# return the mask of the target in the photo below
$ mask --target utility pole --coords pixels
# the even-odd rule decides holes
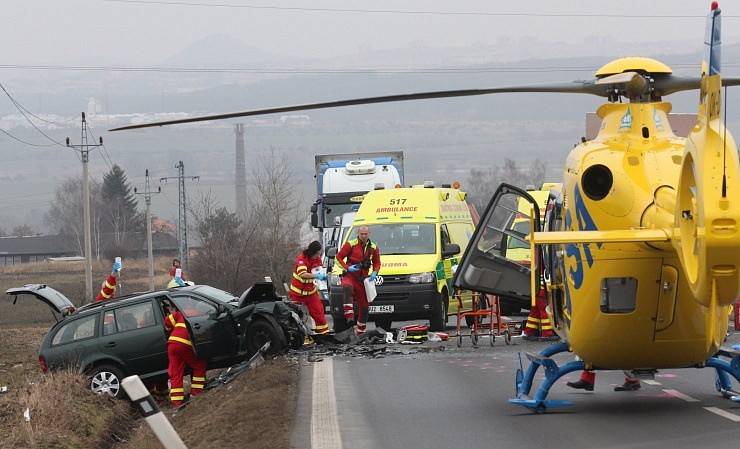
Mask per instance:
[[[242,218],[246,215],[247,205],[246,178],[245,170],[246,168],[245,153],[244,130],[244,124],[236,124],[235,127],[236,142],[235,161],[235,210],[238,216]]]
[[[84,240],[85,262],[85,301],[93,300],[92,276],[91,237],[90,198],[89,181],[89,170],[88,168],[90,148],[96,148],[103,145],[103,140],[101,136],[99,139],[99,144],[88,144],[86,117],[84,112],[81,113],[82,122],[81,129],[81,143],[77,145],[70,144],[70,137],[66,138],[66,146],[80,152],[83,169],[83,202],[84,224]]]
[[[178,230],[179,252],[179,257],[183,270],[187,272],[188,266],[188,251],[187,228],[187,207],[185,187],[185,180],[199,180],[199,176],[185,176],[184,167],[184,163],[181,161],[174,167],[178,169],[178,177],[164,177],[160,178],[160,182],[170,179],[178,179]]]
[[[150,170],[146,169],[145,182],[145,188],[143,192],[138,192],[136,188],[134,188],[134,193],[140,195],[144,195],[146,207],[147,239],[147,245],[149,268],[149,290],[154,291],[154,262],[153,253],[152,230],[152,219],[150,210],[151,202],[151,195],[161,193],[161,186],[158,186],[157,192],[151,190],[149,171]]]

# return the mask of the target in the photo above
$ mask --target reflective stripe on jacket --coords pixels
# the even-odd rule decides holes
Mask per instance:
[[[170,334],[168,340],[168,344],[174,342],[184,344],[192,347],[193,345],[190,336],[183,314],[180,311],[176,311],[170,314],[165,318],[164,323],[166,329]]]

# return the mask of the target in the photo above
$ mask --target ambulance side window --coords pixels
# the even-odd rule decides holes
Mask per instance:
[[[452,243],[450,237],[446,224],[442,224],[441,226],[440,224],[441,240],[441,244],[442,248]]]
[[[460,222],[458,223],[449,223],[447,224],[450,237],[451,243],[458,244],[461,249],[461,254],[465,251],[474,230],[474,228],[471,223]]]

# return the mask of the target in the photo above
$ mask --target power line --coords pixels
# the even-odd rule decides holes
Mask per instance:
[[[38,127],[28,116],[20,105],[2,84],[0,82],[0,88],[8,97],[14,105],[19,112],[21,113],[31,126],[35,129],[46,138],[53,143],[62,147],[66,147],[66,145],[62,144],[49,136]]]
[[[0,64],[0,69],[43,70],[72,71],[138,72],[173,73],[237,73],[260,74],[442,74],[499,73],[537,73],[593,71],[595,66],[517,66],[463,67],[415,68],[363,68],[315,69],[294,67],[276,68],[245,68],[211,67],[207,68],[185,67],[129,66],[88,66]],[[700,64],[694,63],[666,63],[676,68],[698,68]],[[740,66],[740,62],[725,62],[722,67],[735,67]]]
[[[29,142],[28,142],[17,137],[9,132],[5,130],[0,128],[0,132],[13,139],[22,144],[34,147],[49,147],[56,146],[56,144],[36,144]]]
[[[608,13],[555,13],[521,12],[454,11],[428,10],[367,9],[333,8],[280,6],[260,5],[241,3],[212,3],[154,0],[103,0],[104,2],[146,5],[154,5],[223,8],[290,11],[345,13],[381,14],[431,15],[446,16],[472,16],[505,17],[543,17],[552,18],[556,17],[569,18],[614,18],[637,19],[673,18],[687,19],[704,18],[707,15],[679,14],[630,14]],[[723,18],[738,18],[738,15],[723,15]]]

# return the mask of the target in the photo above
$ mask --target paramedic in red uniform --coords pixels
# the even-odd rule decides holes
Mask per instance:
[[[291,282],[288,293],[292,301],[305,304],[311,317],[315,323],[315,333],[320,334],[328,333],[329,330],[324,311],[324,307],[316,286],[313,279],[326,280],[326,274],[320,271],[313,273],[311,270],[322,267],[321,253],[322,249],[320,242],[314,241],[308,245],[308,247],[299,253],[294,263]]]
[[[190,367],[192,371],[191,382],[191,396],[197,396],[204,390],[206,378],[206,361],[197,358],[190,334],[187,328],[184,315],[173,307],[165,304],[167,314],[164,320],[165,328],[169,334],[167,343],[168,365],[168,374],[170,382],[170,399],[172,406],[177,407],[183,404],[185,397],[183,385],[183,378],[186,366]]]
[[[358,238],[346,241],[336,256],[336,262],[343,268],[342,285],[344,292],[344,316],[349,326],[356,320],[355,332],[359,335],[364,334],[368,317],[368,303],[363,281],[367,276],[374,282],[381,267],[380,254],[376,244],[369,239],[369,228],[361,225],[358,229]]]
[[[100,291],[94,300],[97,302],[103,301],[109,299],[114,296],[116,290],[117,282],[117,278],[119,275],[121,268],[121,262],[115,262],[112,267],[111,273],[107,276],[106,280],[102,283]]]

